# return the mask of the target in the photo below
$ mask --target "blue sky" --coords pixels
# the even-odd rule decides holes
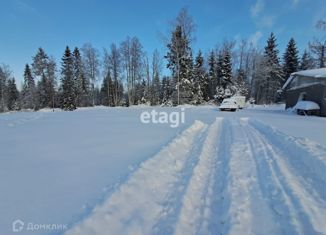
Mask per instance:
[[[315,36],[319,38],[322,34],[313,28],[318,19],[326,19],[326,0],[230,0],[226,1],[216,0],[102,0],[2,0],[0,11],[0,63],[8,64],[13,71],[18,83],[22,80],[23,69],[25,63],[31,63],[31,57],[35,54],[38,47],[43,47],[48,54],[54,56],[59,62],[66,45],[81,47],[84,43],[89,42],[101,51],[103,47],[109,47],[112,42],[119,43],[127,36],[138,36],[149,55],[156,47],[163,55],[166,51],[160,35],[167,35],[170,21],[175,18],[182,7],[187,7],[197,26],[196,33],[196,40],[193,46],[196,51],[199,47],[206,52],[225,39],[235,39],[248,38],[262,48],[265,44],[266,39],[272,30],[277,36],[280,52],[283,53],[284,48],[290,37],[295,37],[300,51],[307,47],[307,43]]]

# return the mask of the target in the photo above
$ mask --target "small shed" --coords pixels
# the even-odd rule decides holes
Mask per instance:
[[[285,100],[286,108],[290,108],[295,106],[298,101],[312,101],[316,103],[320,106],[320,116],[326,116],[326,68],[322,68],[318,69],[306,70],[292,73],[282,88]]]

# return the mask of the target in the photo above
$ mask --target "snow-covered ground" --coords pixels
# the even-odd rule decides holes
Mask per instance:
[[[195,107],[185,106],[185,122],[177,128],[171,128],[169,124],[143,124],[140,120],[140,113],[154,109],[149,107],[109,108],[102,107],[77,110],[73,112],[20,112],[0,115],[0,234],[63,234],[69,235],[86,234],[255,234],[326,234],[326,118],[298,116],[283,110],[281,106],[265,107],[253,107],[235,112],[219,112],[215,106]],[[21,231],[17,233],[12,232],[12,223],[18,219],[25,223]],[[45,227],[38,225],[67,225],[67,231]],[[158,111],[175,112],[181,108],[164,108],[154,107]],[[37,225],[33,230],[26,230],[30,224]]]

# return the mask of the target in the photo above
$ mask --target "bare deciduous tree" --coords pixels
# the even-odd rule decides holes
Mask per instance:
[[[83,56],[83,63],[85,75],[90,83],[91,83],[92,91],[92,99],[93,105],[95,105],[95,101],[94,90],[97,80],[98,82],[99,70],[100,63],[99,56],[99,51],[95,48],[89,43],[85,43],[81,49]]]
[[[143,58],[144,54],[142,45],[137,37],[132,37],[134,38],[127,37],[126,40],[121,43],[121,47],[120,47],[122,59],[122,64],[123,62],[127,82],[127,86],[128,94],[129,104],[135,104],[136,102],[136,86],[139,82],[140,83],[143,64]]]

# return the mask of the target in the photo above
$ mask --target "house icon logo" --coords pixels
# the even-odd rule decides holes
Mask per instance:
[[[21,232],[23,230],[24,226],[24,222],[19,219],[17,220],[15,220],[12,224],[12,228],[13,232]]]

